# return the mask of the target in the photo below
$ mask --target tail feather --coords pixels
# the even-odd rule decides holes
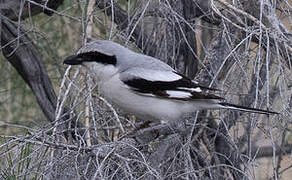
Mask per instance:
[[[267,114],[267,115],[272,114],[279,114],[279,113],[271,111],[264,110],[255,108],[251,108],[238,105],[236,105],[224,102],[220,102],[222,103],[219,103],[222,107],[223,108],[231,109],[236,110],[248,112],[254,113]]]

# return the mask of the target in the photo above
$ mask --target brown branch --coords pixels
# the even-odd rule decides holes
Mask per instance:
[[[111,1],[107,0],[103,0],[105,1],[97,1],[96,6],[100,9],[105,11],[105,12],[108,16],[112,16],[112,7],[110,6],[113,6],[114,17],[114,21],[117,25],[118,29],[121,31],[125,31],[128,29],[132,29],[128,27],[130,25],[128,21],[129,18],[126,11],[125,11],[116,3],[111,4]],[[141,26],[137,25],[134,30],[132,35],[135,39],[131,38],[139,48],[143,50],[144,53],[149,55],[151,56],[155,56],[157,48],[157,47],[150,37],[145,33],[141,36],[141,34],[143,31]],[[147,44],[146,46],[144,45]]]
[[[212,9],[210,5],[210,0],[190,0],[192,1],[188,3],[193,3],[196,7],[195,13],[196,12],[195,16],[202,19],[204,21],[217,26],[218,25],[221,23],[221,17],[216,14]]]
[[[42,61],[38,51],[31,39],[27,36],[26,32],[22,31],[20,27],[18,27],[11,22],[6,18],[18,19],[18,15],[19,11],[16,7],[20,6],[20,1],[7,1],[5,0],[0,3],[2,8],[0,10],[8,17],[2,18],[4,17],[0,17],[0,28],[1,38],[1,49],[4,56],[11,64],[17,71],[32,90],[35,96],[40,107],[44,114],[50,122],[55,122],[55,114],[57,99],[54,89],[47,72]],[[25,3],[22,9],[21,18],[26,18],[30,15],[35,15],[42,12],[42,9],[26,4]],[[65,106],[61,121],[63,122],[60,127],[67,138],[69,134],[69,132],[63,129],[67,129],[68,123],[66,120],[70,118],[68,113],[69,109]],[[48,1],[47,7],[50,7],[55,8],[63,2],[63,0],[56,1],[56,0]],[[73,120],[71,126],[75,126],[75,121]],[[51,15],[49,11],[45,12]]]
[[[259,158],[268,157],[273,157],[275,153],[275,155],[275,156],[279,156],[280,154],[285,155],[290,154],[292,150],[292,144],[286,144],[281,147],[279,146],[274,147],[270,146],[257,147],[253,147],[251,151],[251,157]],[[243,154],[248,154],[248,152],[243,152]],[[274,151],[275,149],[275,152]]]
[[[54,121],[56,104],[57,100],[54,90],[47,72],[42,62],[39,54],[36,48],[32,42],[25,34],[23,31],[18,31],[18,28],[10,22],[2,18],[1,40],[1,44],[2,50],[4,56],[8,60],[21,76],[24,80],[30,87],[34,93],[41,108],[45,115],[49,121]]]
[[[63,2],[65,0],[48,0],[50,1],[37,0],[31,1],[36,3],[31,3],[27,1],[19,0],[12,0],[14,1],[8,0],[1,0],[0,5],[1,5],[0,10],[3,16],[15,21],[19,19],[19,15],[21,15],[21,19],[24,19],[30,17],[28,16],[33,16],[43,12],[48,15],[52,16],[54,12],[51,10],[56,10]],[[44,8],[40,6],[41,4],[42,5],[48,8]],[[38,5],[36,4],[40,4],[40,5]]]
[[[233,5],[221,0],[216,0],[228,9],[240,15],[232,17],[234,16],[227,15],[215,9],[214,11],[225,20],[241,30],[243,34],[248,33],[253,33],[252,41],[256,43],[260,43],[260,38],[261,40],[262,46],[265,50],[268,42],[274,47],[279,49],[279,53],[287,67],[291,69],[292,59],[291,55],[292,49],[292,39],[289,32],[280,20],[276,14],[276,12],[273,8],[272,2],[264,2],[262,10],[261,7],[261,1],[257,0],[255,1],[243,0],[241,2],[243,10],[242,10],[237,7],[233,6]],[[248,25],[249,27],[258,26],[257,28],[261,31],[259,32],[251,32],[250,29],[236,24],[236,19],[240,19],[244,17],[249,21],[244,26]],[[268,41],[267,39],[271,39]]]

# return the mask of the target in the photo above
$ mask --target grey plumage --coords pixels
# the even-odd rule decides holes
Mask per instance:
[[[99,83],[99,91],[109,100],[125,110],[147,120],[160,120],[167,121],[179,119],[183,114],[204,109],[216,109],[221,108],[266,114],[278,114],[274,112],[225,103],[223,98],[215,95],[211,93],[214,89],[202,86],[186,77],[178,73],[168,65],[155,58],[132,51],[114,42],[105,40],[97,40],[89,43],[80,49],[77,54],[69,57],[64,61],[65,64],[74,65],[80,64],[89,70],[94,78]]]

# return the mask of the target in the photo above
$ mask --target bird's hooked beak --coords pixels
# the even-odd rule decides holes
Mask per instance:
[[[62,63],[69,65],[81,65],[83,61],[82,58],[76,55],[72,55],[68,57],[64,60],[64,62]]]

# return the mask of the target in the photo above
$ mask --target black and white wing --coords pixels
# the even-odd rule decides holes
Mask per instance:
[[[183,100],[183,101],[211,99],[224,100],[224,98],[215,95],[207,92],[210,90],[213,91],[218,91],[218,90],[202,86],[186,77],[174,71],[163,71],[153,70],[138,68],[133,68],[125,72],[121,73],[120,78],[123,82],[125,84],[132,90],[142,95],[149,96],[155,96],[161,98],[166,98],[170,99]]]
[[[133,68],[127,71],[120,74],[120,78],[122,82],[126,85],[132,90],[142,95],[149,96],[154,96],[154,97],[171,99],[185,101],[194,101],[198,100],[201,102],[205,102],[210,103],[210,109],[215,107],[220,108],[230,109],[248,112],[254,113],[267,114],[277,114],[279,113],[260,109],[246,107],[238,105],[228,103],[224,102],[225,99],[219,96],[210,93],[210,91],[219,91],[218,89],[214,89],[207,87],[201,86],[196,82],[191,80],[185,76],[178,73],[174,71],[165,71],[153,70],[138,68]],[[208,107],[205,108],[208,109]]]

